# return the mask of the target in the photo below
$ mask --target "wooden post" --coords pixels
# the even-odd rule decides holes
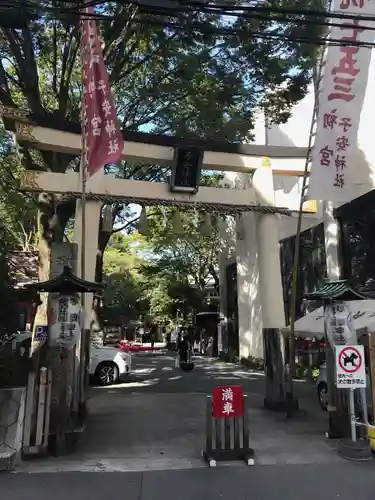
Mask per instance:
[[[47,379],[47,384],[46,393],[47,391],[46,397],[45,412],[44,431],[43,448],[46,449],[48,448],[49,436],[50,413],[52,393],[52,373],[51,369],[48,370]]]
[[[38,407],[37,414],[37,420],[36,435],[35,446],[38,447],[42,445],[44,424],[46,394],[47,382],[47,368],[43,366],[40,370],[39,387]]]
[[[213,448],[213,444],[212,439],[213,439],[212,430],[212,400],[210,396],[207,396],[206,401],[206,452],[208,460],[209,464],[210,463],[211,457],[211,452]]]
[[[35,376],[35,372],[30,372],[28,379],[27,391],[26,402],[25,419],[23,437],[23,450],[26,451],[30,447],[31,431],[32,419],[34,404],[34,400]]]

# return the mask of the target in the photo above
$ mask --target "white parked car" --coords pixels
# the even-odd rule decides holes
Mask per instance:
[[[101,385],[110,385],[116,383],[122,376],[131,374],[132,361],[131,354],[113,346],[104,346],[101,344],[92,343],[90,350],[90,360],[89,369],[90,375],[96,378]],[[31,331],[19,333],[12,341],[12,346],[14,350],[18,342],[31,338]]]
[[[90,375],[95,377],[98,382],[102,385],[110,385],[116,383],[122,376],[131,374],[132,361],[131,354],[113,346],[104,346],[92,344],[90,354],[90,366],[89,364]]]

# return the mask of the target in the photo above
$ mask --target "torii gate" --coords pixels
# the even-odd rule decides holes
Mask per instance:
[[[201,187],[195,195],[170,192],[168,184],[119,179],[98,172],[87,181],[86,208],[86,233],[84,254],[85,262],[85,275],[81,278],[94,281],[101,206],[103,202],[130,202],[144,205],[169,204],[201,210],[233,214],[246,213],[244,220],[248,230],[245,243],[260,257],[257,261],[257,283],[252,284],[260,289],[260,301],[258,315],[262,316],[262,328],[283,328],[285,324],[279,253],[278,224],[277,214],[289,215],[292,211],[287,207],[276,207],[272,168],[256,168],[253,157],[286,158],[306,159],[307,149],[302,147],[228,144],[209,141],[194,141],[193,145],[204,150],[202,170],[208,170],[253,173],[251,186],[242,189]],[[81,135],[76,126],[63,127],[50,118],[41,119],[19,109],[1,107],[0,112],[7,130],[13,132],[18,143],[26,143],[37,149],[81,155]],[[74,240],[80,247],[81,237],[81,185],[78,173],[71,172],[62,174],[49,172],[26,171],[20,187],[25,191],[69,194],[77,199],[75,223]],[[125,143],[123,154],[124,159],[151,164],[169,165],[173,160],[174,149],[182,143],[177,138],[133,132],[124,132]],[[275,169],[274,173],[291,176],[302,176],[305,168],[302,164],[300,168]],[[90,321],[91,303],[88,299],[85,320]],[[254,280],[254,276],[245,280],[244,286]],[[191,141],[183,141],[184,146],[192,146]],[[250,212],[259,214],[255,219]],[[81,252],[77,252],[80,260]]]

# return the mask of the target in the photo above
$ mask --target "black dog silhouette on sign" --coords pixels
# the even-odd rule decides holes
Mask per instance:
[[[359,357],[355,352],[351,352],[350,356],[345,355],[343,358],[343,362],[345,367],[349,364],[351,364],[352,367],[356,367],[357,366],[356,361]]]

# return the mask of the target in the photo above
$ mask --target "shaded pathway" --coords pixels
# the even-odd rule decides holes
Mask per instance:
[[[339,460],[332,448],[335,444],[324,438],[327,417],[318,406],[315,387],[305,383],[296,383],[296,392],[303,409],[295,420],[286,420],[284,414],[276,414],[263,410],[264,376],[241,367],[199,357],[195,358],[196,368],[192,373],[186,373],[174,368],[174,358],[168,355],[147,353],[133,356],[134,374],[126,382],[110,387],[92,387],[89,403],[89,418],[83,438],[76,453],[69,457],[50,462],[49,468],[58,466],[65,470],[128,470],[177,469],[205,466],[200,457],[205,435],[205,398],[215,385],[241,384],[249,399],[249,418],[252,444],[256,452],[256,464],[271,464],[329,462]]]

